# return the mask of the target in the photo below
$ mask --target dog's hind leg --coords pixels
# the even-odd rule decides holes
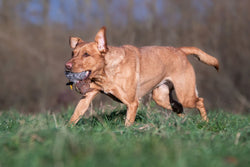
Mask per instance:
[[[204,106],[203,98],[199,97],[194,97],[196,98],[189,98],[189,100],[186,99],[183,103],[182,103],[184,107],[191,108],[197,108],[199,110],[202,120],[206,121],[207,122],[209,121],[207,115],[206,110]]]
[[[208,122],[209,121],[207,115],[206,110],[204,106],[204,104],[203,100],[204,102],[203,98],[198,97],[196,103],[196,108],[198,109],[203,120]]]
[[[196,90],[195,78],[194,73],[192,77],[182,77],[174,78],[173,81],[175,87],[175,91],[179,102],[184,106],[182,107],[191,108],[197,108],[199,111],[201,116],[204,121],[208,121],[207,114],[204,106],[203,99],[203,98],[198,97],[198,94]],[[186,84],[183,84],[184,83]]]
[[[164,84],[168,85],[170,92],[169,94],[170,104],[174,112],[175,112],[180,116],[182,116],[183,112],[183,108],[182,104],[175,100],[174,99],[172,94],[174,90],[174,87],[172,82],[168,81]]]
[[[160,106],[167,109],[172,110],[178,114],[178,116],[183,117],[183,109],[182,104],[175,100],[174,99],[172,95],[174,88],[172,83],[170,82],[166,82],[166,83],[154,89],[152,93],[152,96],[155,102]]]
[[[157,104],[162,107],[167,109],[172,110],[172,108],[170,104],[169,95],[170,92],[168,86],[164,84],[154,89],[152,93],[152,97]]]

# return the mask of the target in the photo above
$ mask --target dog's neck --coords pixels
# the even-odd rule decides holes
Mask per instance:
[[[105,91],[105,87],[110,84],[112,80],[119,71],[118,69],[117,71],[117,67],[119,67],[119,65],[123,60],[125,55],[124,51],[125,50],[120,47],[118,47],[108,46],[109,50],[104,56],[104,67],[98,71],[95,75],[91,80],[97,87],[98,85],[98,89],[102,91]]]
[[[125,54],[124,51],[125,53],[124,49],[123,49],[120,47],[118,47],[108,46],[109,50],[104,56],[105,62],[105,66],[106,70],[108,68],[115,68],[124,58]]]

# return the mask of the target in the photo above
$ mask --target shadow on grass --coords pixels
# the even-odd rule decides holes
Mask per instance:
[[[123,126],[125,123],[126,114],[127,110],[126,109],[122,109],[120,110],[116,110],[110,113],[102,113],[95,115],[92,116],[88,118],[84,118],[80,119],[80,121],[76,124],[79,125],[88,124],[92,126],[97,126],[101,124],[101,125],[105,124],[120,125],[122,124]],[[147,117],[145,112],[138,112],[135,119],[135,122],[141,122],[147,118]]]

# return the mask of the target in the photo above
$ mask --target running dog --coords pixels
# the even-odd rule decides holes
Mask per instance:
[[[125,104],[127,107],[125,126],[129,126],[134,123],[139,102],[141,97],[148,93],[152,93],[152,97],[157,104],[162,107],[176,112],[179,116],[183,116],[183,107],[190,108],[196,108],[199,110],[201,117],[204,121],[208,121],[207,115],[204,105],[203,98],[199,97],[196,87],[196,81],[194,69],[188,60],[187,55],[195,55],[201,62],[214,67],[219,71],[219,63],[217,59],[207,54],[201,50],[195,47],[183,47],[177,48],[173,47],[153,46],[149,46],[138,48],[131,45],[125,45],[120,47],[108,46],[106,36],[106,28],[102,27],[97,33],[93,42],[87,42],[77,37],[70,37],[69,43],[72,49],[72,57],[65,65],[65,74],[69,81],[68,85],[75,88],[82,96],[69,122],[75,125],[87,110],[91,102],[98,93],[103,93]],[[174,89],[178,99],[174,99],[172,95]]]

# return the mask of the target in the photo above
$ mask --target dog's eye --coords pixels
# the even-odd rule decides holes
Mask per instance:
[[[87,57],[90,56],[86,51],[83,55],[83,57]]]

